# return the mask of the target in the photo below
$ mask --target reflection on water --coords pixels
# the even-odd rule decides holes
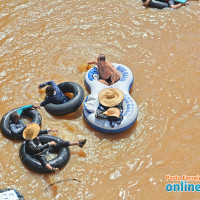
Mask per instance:
[[[24,105],[42,102],[45,93],[38,91],[38,85],[49,80],[54,80],[57,84],[66,81],[74,81],[81,85],[88,96],[89,92],[84,83],[85,72],[91,67],[87,65],[87,61],[94,59],[101,53],[105,54],[108,61],[126,65],[132,70],[135,80],[130,92],[139,107],[139,113],[137,121],[131,128],[122,133],[110,135],[96,131],[89,126],[82,115],[82,105],[75,113],[62,117],[53,117],[42,108],[40,112],[43,118],[42,128],[55,128],[59,130],[55,135],[64,139],[74,141],[87,137],[87,143],[83,149],[76,147],[71,147],[71,159],[67,166],[56,175],[43,175],[32,172],[24,167],[20,161],[18,154],[21,142],[11,141],[0,135],[1,161],[0,166],[2,170],[0,178],[1,188],[14,188],[21,192],[26,199],[152,199],[197,198],[197,193],[165,193],[165,175],[198,175],[199,161],[198,157],[199,139],[199,117],[200,63],[199,54],[200,50],[199,39],[200,21],[199,2],[191,1],[189,6],[181,8],[175,11],[168,9],[160,10],[143,8],[141,1],[91,1],[85,0],[61,1],[11,1],[1,2],[0,11],[1,24],[0,39],[1,43],[0,50],[1,60],[0,65],[0,80],[1,90],[0,113],[1,117],[11,109]],[[47,191],[42,191],[54,182],[72,178],[82,181],[64,181],[50,187]]]

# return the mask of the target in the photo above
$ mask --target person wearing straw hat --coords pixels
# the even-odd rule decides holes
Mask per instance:
[[[107,108],[112,107],[119,105],[123,101],[124,97],[124,93],[119,89],[115,88],[106,88],[108,89],[104,89],[99,92],[98,96],[100,104]]]
[[[100,104],[100,106],[98,107],[100,110],[104,110],[104,112],[99,113],[101,114],[96,114],[96,116],[102,118],[106,119],[111,122],[110,123],[111,127],[114,127],[115,123],[120,124],[123,118],[122,113],[121,115],[122,109],[122,104],[124,97],[124,93],[120,90],[116,88],[108,88],[100,91],[98,96]],[[103,108],[100,107],[102,106]]]
[[[116,107],[112,107],[107,110],[108,111],[103,112],[103,114],[108,116],[111,117],[119,118],[120,116],[120,110]]]
[[[88,66],[90,64],[96,64],[98,69],[99,77],[99,82],[100,82],[107,85],[111,85],[118,81],[120,77],[120,73],[114,68],[112,64],[106,61],[106,58],[104,54],[100,54],[97,59],[98,60],[88,62]]]
[[[115,107],[112,107],[107,110],[108,111],[103,112],[103,115],[106,115],[107,119],[110,123],[110,126],[113,128],[115,125],[115,123],[119,125],[120,125],[120,124],[123,119],[123,115],[121,113],[119,108]]]
[[[45,167],[54,173],[55,173],[59,172],[59,168],[55,168],[50,165],[45,157],[44,152],[47,148],[52,147],[60,148],[65,147],[76,145],[77,145],[81,148],[85,145],[86,141],[86,139],[75,142],[64,141],[62,142],[56,143],[55,141],[51,141],[45,144],[41,144],[39,137],[37,137],[39,133],[40,129],[39,125],[35,123],[32,123],[24,129],[23,133],[23,137],[26,141],[25,142],[25,151],[29,154],[35,156],[36,159],[40,162],[43,167]]]

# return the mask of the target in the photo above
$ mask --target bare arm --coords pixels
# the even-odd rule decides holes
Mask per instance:
[[[97,64],[98,63],[96,59],[95,61],[91,61],[87,63],[89,64]]]

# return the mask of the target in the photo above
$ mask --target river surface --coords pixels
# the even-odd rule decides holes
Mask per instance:
[[[71,153],[71,158],[67,166],[56,175],[45,175],[32,172],[23,166],[19,157],[19,150],[21,142],[9,140],[0,133],[0,189],[9,187],[18,190],[28,200],[67,200],[131,200],[135,199],[144,200],[199,199],[199,192],[166,192],[166,184],[180,183],[180,181],[166,181],[166,175],[175,176],[200,176],[200,160],[199,156],[200,130],[200,3],[192,0],[189,5],[176,10],[166,9],[161,10],[144,8],[140,0],[128,0],[124,1],[116,0],[9,0],[0,0],[0,119],[7,112],[14,108],[35,103],[39,104],[43,100],[45,95],[44,90],[38,91],[38,85],[53,79],[57,84],[66,81],[73,81],[81,85],[85,92],[85,97],[90,94],[84,83],[84,77],[87,70],[87,62],[96,59],[100,53],[105,54],[108,61],[112,63],[120,63],[129,67],[133,73],[135,80],[130,92],[138,106],[139,111],[137,122],[125,132],[117,134],[106,134],[96,131],[88,125],[83,116],[83,105],[75,113],[62,117],[55,117],[47,113],[43,107],[39,111],[43,118],[42,128],[59,129],[58,133],[52,134],[67,140],[74,141],[85,138],[87,142],[83,149],[76,147],[70,147]],[[80,181],[72,180],[65,181],[55,184],[44,191],[50,184],[65,179],[76,179]],[[188,183],[199,184],[200,181],[189,181]]]

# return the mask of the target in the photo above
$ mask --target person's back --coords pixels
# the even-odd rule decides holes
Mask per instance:
[[[65,99],[64,95],[63,97],[64,94],[59,96],[55,94],[53,95],[46,95],[45,100],[49,102],[47,103],[61,104],[66,102]],[[43,106],[42,102],[41,105],[42,106]]]
[[[100,54],[97,59],[97,61],[88,62],[88,64],[96,64],[98,68],[99,77],[99,81],[103,83],[104,84],[108,85],[112,85],[113,84],[119,80],[120,76],[119,72],[113,67],[113,65],[106,61],[105,55],[101,54]]]
[[[49,103],[58,104],[62,104],[67,102],[68,100],[69,102],[69,98],[63,94],[63,93],[59,88],[54,82],[55,81],[50,81],[39,85],[39,89],[43,88],[44,86],[49,85],[51,85],[46,88],[46,95],[45,99],[40,105],[40,106],[44,106]]]
[[[24,124],[20,118],[19,121],[17,123],[11,122],[10,124],[10,128],[11,132],[17,135],[19,135],[17,134],[21,135],[23,131],[26,126]]]
[[[105,80],[109,78],[112,74],[112,70],[113,66],[108,62],[104,61],[100,61],[102,62],[97,63],[98,71],[100,77]]]

